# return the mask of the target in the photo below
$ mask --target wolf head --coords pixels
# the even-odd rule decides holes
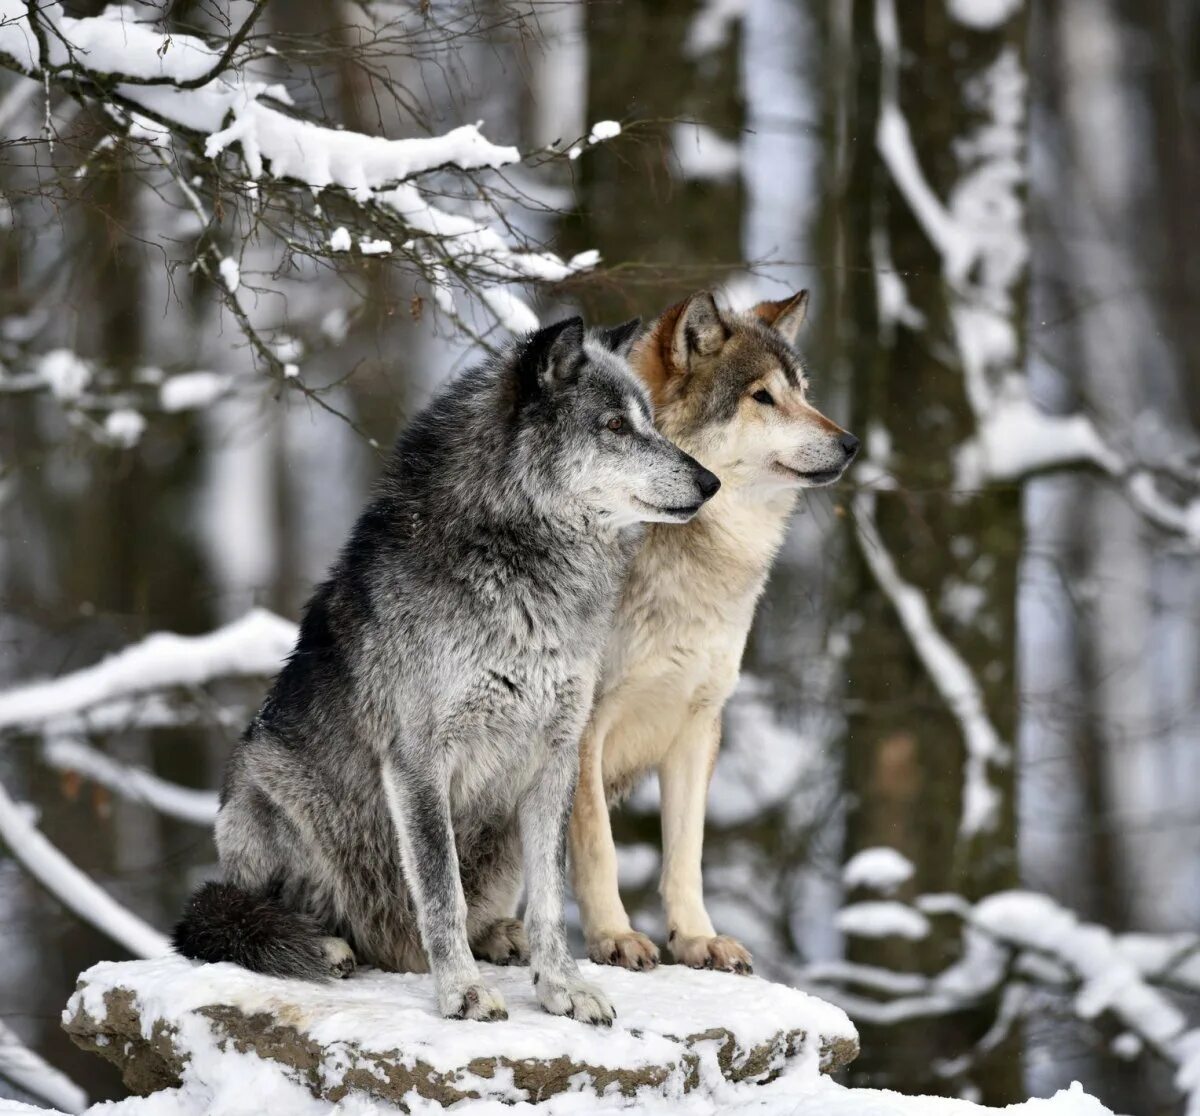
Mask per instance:
[[[552,504],[564,499],[617,527],[639,522],[685,522],[720,488],[719,479],[655,429],[647,391],[623,359],[641,323],[636,320],[610,330],[586,332],[578,317],[551,325],[531,335],[515,352],[516,422],[528,464],[524,472],[526,487],[534,498]]]
[[[666,311],[635,344],[629,361],[651,391],[664,433],[718,471],[729,487],[766,493],[826,485],[838,480],[857,453],[860,441],[820,413],[808,400],[804,365],[793,346],[807,311],[808,291],[778,302],[762,302],[746,313],[720,312],[710,292],[700,292]]]

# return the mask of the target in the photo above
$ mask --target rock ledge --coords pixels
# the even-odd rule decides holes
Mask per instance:
[[[830,1072],[850,1062],[858,1053],[857,1032],[841,1010],[798,991],[758,979],[669,967],[642,974],[587,965],[587,976],[607,989],[620,1015],[611,1032],[544,1014],[534,1000],[526,969],[488,971],[508,1002],[510,1021],[490,1024],[448,1021],[437,1017],[429,976],[362,971],[347,981],[325,987],[259,976],[229,965],[200,965],[173,957],[150,961],[99,964],[83,974],[62,1019],[74,1043],[117,1064],[130,1090],[142,1094],[220,1073],[223,1057],[234,1051],[270,1061],[314,1095],[335,1102],[354,1092],[401,1106],[412,1093],[445,1106],[468,1098],[537,1102],[567,1091],[673,1096],[714,1087],[723,1081],[768,1082],[784,1072]]]

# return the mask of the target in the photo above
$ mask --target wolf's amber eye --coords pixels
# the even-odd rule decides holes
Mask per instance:
[[[773,406],[775,401],[769,392],[764,389],[760,389],[753,394],[752,398],[759,403],[768,406]]]
[[[609,430],[617,433],[622,432],[624,425],[623,419],[619,416],[614,416],[613,418],[609,419],[606,425]]]

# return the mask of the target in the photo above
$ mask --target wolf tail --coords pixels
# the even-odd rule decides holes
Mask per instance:
[[[251,891],[229,883],[207,882],[191,896],[171,937],[175,950],[187,958],[208,962],[229,961],[260,974],[324,981],[335,975],[324,947],[329,938],[311,915],[290,908],[283,902],[278,886]]]

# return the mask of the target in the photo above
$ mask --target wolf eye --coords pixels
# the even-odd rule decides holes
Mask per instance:
[[[624,422],[621,416],[614,416],[606,422],[607,429],[615,433],[619,433],[623,431],[624,427]]]
[[[760,404],[768,406],[773,406],[775,401],[769,392],[764,389],[760,389],[753,394],[752,398]]]

